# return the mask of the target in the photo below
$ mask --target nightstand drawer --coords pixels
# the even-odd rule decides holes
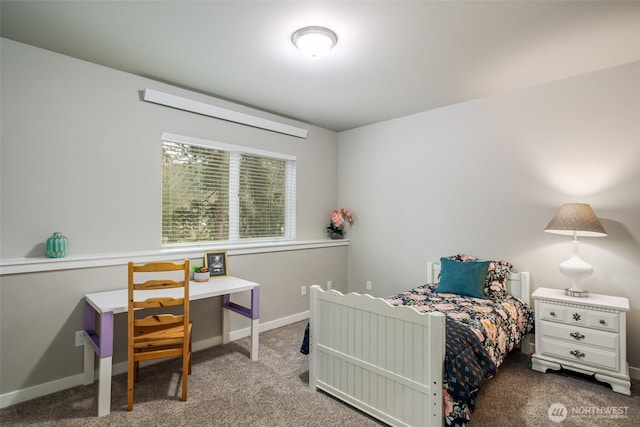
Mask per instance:
[[[573,326],[546,321],[540,321],[541,328],[540,332],[544,338],[549,337],[569,342],[574,345],[581,344],[601,347],[606,350],[617,352],[619,347],[619,335],[615,333],[591,329],[577,326]]]
[[[551,320],[564,322],[566,313],[566,307],[556,305],[543,302],[540,304],[541,310],[541,319],[547,320]]]
[[[610,370],[618,370],[618,353],[595,348],[583,345],[578,345],[553,339],[548,337],[542,337],[542,353],[551,356],[560,358],[582,365],[589,365],[604,368]]]
[[[582,308],[571,307],[567,307],[566,311],[566,315],[565,322],[567,324],[585,326],[587,321],[587,312],[589,311]]]
[[[617,313],[613,313],[596,311],[589,310],[587,314],[587,319],[586,326],[610,331],[618,332],[619,319],[619,315]]]

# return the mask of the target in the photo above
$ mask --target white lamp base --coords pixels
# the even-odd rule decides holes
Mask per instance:
[[[565,294],[570,296],[579,297],[587,297],[589,292],[577,286],[580,280],[590,276],[593,272],[593,267],[589,264],[581,259],[578,252],[579,244],[577,240],[572,240],[572,254],[570,258],[560,264],[559,268],[561,272],[569,278],[572,282],[571,288],[565,289]]]
[[[588,292],[587,290],[579,289],[573,290],[575,289],[569,288],[565,288],[565,295],[571,296],[574,297],[588,297]]]

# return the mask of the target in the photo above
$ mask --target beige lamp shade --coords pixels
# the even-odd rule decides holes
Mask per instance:
[[[579,203],[569,203],[563,205],[545,228],[544,231],[551,233],[574,236],[595,237],[602,237],[608,235],[589,204]]]

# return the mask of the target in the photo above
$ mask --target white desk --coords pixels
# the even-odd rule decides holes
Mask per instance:
[[[128,309],[127,288],[117,290],[85,294],[84,325],[85,336],[84,343],[84,384],[91,384],[94,380],[94,353],[99,356],[99,373],[98,416],[107,415],[110,411],[113,345],[113,315],[120,313],[126,313]],[[204,283],[190,281],[189,297],[190,301],[207,298],[222,296],[223,317],[222,322],[223,343],[229,343],[229,311],[233,311],[251,319],[251,347],[250,354],[251,360],[258,360],[259,292],[259,284],[234,277],[214,279]],[[244,291],[251,291],[251,308],[244,307],[230,301],[230,294]],[[96,321],[99,317],[99,331]],[[181,292],[180,288],[174,291]]]

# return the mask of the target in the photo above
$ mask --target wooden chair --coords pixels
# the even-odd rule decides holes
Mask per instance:
[[[182,356],[182,401],[187,401],[188,376],[191,372],[191,338],[192,324],[189,318],[189,291],[190,261],[185,259],[184,263],[160,262],[152,262],[144,264],[135,264],[129,261],[128,268],[128,365],[127,388],[127,411],[133,410],[133,383],[138,381],[139,361]],[[133,312],[141,309],[152,309],[150,314],[138,312],[135,317]],[[145,276],[146,280],[140,280]]]

